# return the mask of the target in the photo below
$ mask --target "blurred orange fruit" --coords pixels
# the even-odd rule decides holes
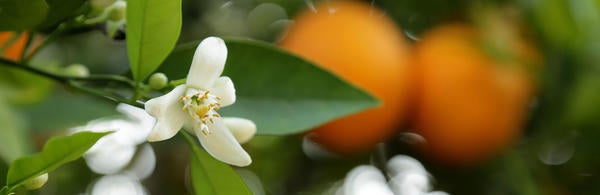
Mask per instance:
[[[407,105],[408,72],[409,56],[409,46],[404,38],[400,29],[380,10],[366,3],[351,1],[319,3],[315,11],[307,10],[299,15],[292,26],[287,31],[280,44],[285,49],[317,63],[318,65],[377,97],[382,103],[381,107],[374,108],[333,121],[317,128],[311,132],[309,137],[327,149],[339,154],[359,154],[370,150],[378,143],[384,141],[397,131],[405,115],[405,109]]]
[[[0,54],[0,56],[1,56],[8,59],[16,61],[19,60],[25,48],[24,48],[28,38],[28,33],[22,33],[24,34],[18,36],[16,40],[6,47]],[[13,36],[15,36],[15,32],[0,32],[0,47],[4,47],[4,43],[5,44],[13,39]]]
[[[522,127],[534,89],[534,82],[530,70],[532,64],[537,63],[537,57],[534,49],[521,40],[513,39],[500,43],[496,40],[489,41],[474,28],[461,24],[450,24],[436,28],[424,35],[421,41],[417,43],[415,57],[417,72],[417,91],[416,118],[414,122],[415,131],[426,139],[426,143],[423,148],[426,154],[434,159],[448,164],[461,165],[471,165],[481,162],[494,156],[510,145],[518,136]],[[495,48],[488,43],[499,43],[504,48]]]

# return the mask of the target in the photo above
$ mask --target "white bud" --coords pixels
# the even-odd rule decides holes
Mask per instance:
[[[118,1],[114,3],[110,8],[111,9],[109,19],[112,21],[120,21],[125,19],[126,15],[126,6],[127,6],[125,1]]]
[[[85,77],[89,76],[89,69],[85,66],[81,64],[71,64],[64,69],[64,74],[68,76],[79,77]]]

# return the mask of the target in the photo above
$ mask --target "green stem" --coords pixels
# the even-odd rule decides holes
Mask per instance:
[[[94,75],[87,77],[76,77],[64,76],[52,73],[24,64],[19,63],[9,60],[0,57],[0,65],[2,65],[27,71],[53,80],[66,86],[87,94],[105,99],[118,103],[126,103],[135,106],[139,107],[143,107],[143,103],[137,101],[137,99],[129,101],[122,97],[108,93],[104,91],[94,89],[85,87],[81,85],[78,81],[112,81],[122,83],[132,87],[134,82],[124,77],[113,75]]]
[[[26,61],[24,60],[28,59],[28,54],[31,49],[34,37],[35,37],[35,33],[31,32],[27,32],[27,38],[25,46],[22,51],[21,54],[20,58],[22,62],[26,63]]]
[[[32,50],[30,54],[23,58],[22,63],[27,64],[31,59],[33,57],[41,50],[49,44],[53,42],[63,33],[68,29],[68,24],[66,23],[62,23],[50,34],[46,37],[38,47]],[[29,38],[33,38],[33,35],[29,37]],[[26,53],[30,53],[28,52],[23,52]]]

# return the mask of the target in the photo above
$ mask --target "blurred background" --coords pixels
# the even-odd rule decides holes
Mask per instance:
[[[379,98],[385,111],[358,117],[355,123],[390,125],[349,131],[351,124],[325,126],[306,134],[290,136],[258,136],[244,146],[253,159],[253,165],[236,169],[255,194],[332,194],[342,185],[347,173],[355,166],[367,164],[380,168],[384,174],[387,160],[398,154],[410,155],[420,161],[429,172],[433,189],[455,194],[596,194],[600,191],[600,94],[600,0],[492,0],[488,1],[394,0],[358,1],[367,10],[330,1],[296,0],[183,0],[183,27],[179,43],[198,41],[208,36],[241,37],[266,41],[313,61]],[[70,128],[96,118],[117,114],[113,105],[81,95],[75,95],[50,81],[23,73],[14,73],[21,74],[18,85],[2,86],[9,103],[18,114],[2,118],[26,130],[38,150],[49,137],[63,134]],[[42,51],[32,64],[51,64],[55,67],[76,63],[85,64],[92,73],[125,74],[128,70],[125,41],[107,37],[100,26],[96,29],[64,36]],[[166,141],[152,143],[157,158],[154,173],[142,183],[150,194],[192,194],[189,178],[189,150],[180,136]],[[99,176],[88,169],[82,159],[54,171],[46,186],[32,194],[77,194],[86,192]],[[370,59],[383,59],[393,65],[368,64]],[[331,19],[326,16],[337,13],[346,17]],[[360,63],[349,68],[336,63]],[[364,78],[360,75],[375,75],[378,79]],[[7,171],[7,164],[0,164],[0,170]]]

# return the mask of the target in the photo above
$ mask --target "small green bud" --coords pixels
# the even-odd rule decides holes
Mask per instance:
[[[167,76],[163,73],[154,73],[149,79],[149,86],[153,89],[158,90],[163,88],[166,87],[168,80]]]
[[[109,20],[114,21],[120,21],[125,19],[126,17],[126,2],[124,1],[117,1],[112,5],[110,9],[111,9],[109,17]]]
[[[29,190],[33,190],[41,188],[47,181],[48,179],[48,173],[46,173],[44,174],[39,176],[35,178],[24,183],[24,187]]]
[[[71,64],[64,69],[64,74],[68,76],[79,77],[85,77],[89,76],[89,69],[85,66],[81,64]]]

